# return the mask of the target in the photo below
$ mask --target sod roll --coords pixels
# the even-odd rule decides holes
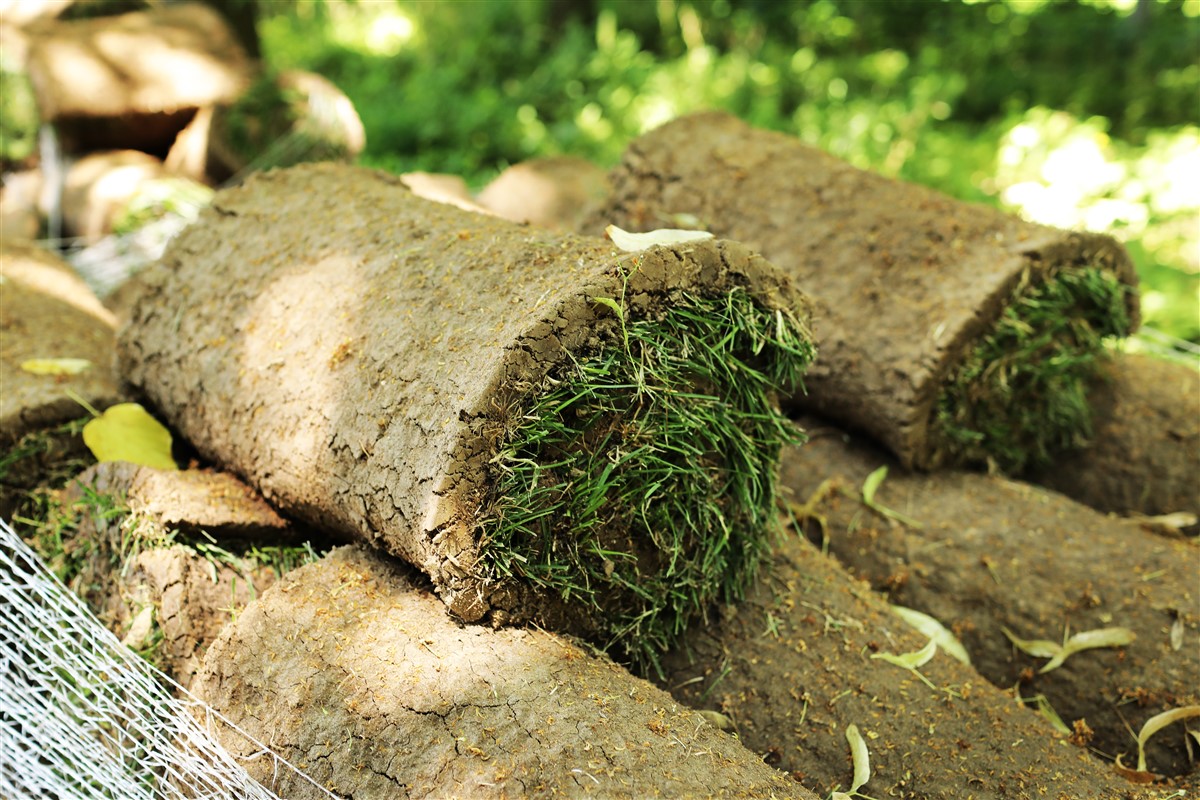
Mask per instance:
[[[1041,697],[1094,751],[1110,759],[1124,753],[1127,767],[1137,763],[1135,735],[1152,716],[1172,709],[1200,704],[1200,545],[1155,534],[1134,521],[1108,517],[1051,491],[997,477],[963,472],[928,475],[906,473],[878,449],[807,419],[812,439],[804,448],[789,448],[783,457],[782,480],[795,506],[807,506],[805,528],[853,572],[887,593],[893,603],[927,613],[958,634],[978,672],[1002,688],[1017,686],[1022,697]],[[1126,646],[1081,650],[1048,672],[1049,656],[1035,657],[1014,646],[1004,630],[1021,639],[1062,643],[1072,635],[1124,627],[1136,637]],[[1183,726],[1168,728],[1150,740],[1146,751],[1149,770],[1159,774],[1179,776],[1194,765]],[[863,504],[866,478],[881,466],[891,467],[872,500],[910,519],[912,524],[899,523]]]
[[[1196,367],[1138,354],[1123,354],[1108,362],[1094,381],[1089,396],[1094,412],[1094,430],[1089,447],[1057,457],[1052,464],[1032,474],[1029,478],[1101,511],[1125,514],[1164,515],[1182,512],[1200,516],[1200,372]]]
[[[783,134],[757,130],[726,114],[706,113],[681,118],[634,141],[611,176],[611,200],[583,227],[596,234],[609,222],[630,230],[693,226],[743,242],[786,270],[814,299],[821,356],[795,400],[801,408],[818,411],[879,439],[907,465],[929,469],[943,464],[992,462],[1012,473],[1083,441],[1090,431],[1086,388],[1105,337],[1126,335],[1137,323],[1134,269],[1124,249],[1109,236],[1068,232],[1025,222],[994,209],[962,203],[930,190],[866,172]]]
[[[870,778],[858,791],[870,798],[921,798],[925,800],[1025,800],[1031,798],[1128,800],[1158,798],[1161,793],[1141,792],[1101,762],[1055,733],[1048,723],[939,648],[927,662],[929,640],[893,615],[881,597],[799,536],[790,536],[777,548],[770,570],[741,603],[704,628],[691,628],[685,645],[664,657],[665,687],[690,707],[725,714],[746,746],[824,797],[832,790],[849,791],[855,771],[847,735],[850,725],[857,727],[869,756]],[[885,660],[906,658],[919,672]]]
[[[816,798],[694,712],[685,709],[663,691],[565,639],[543,631],[462,626],[447,617],[438,599],[416,582],[412,572],[364,547],[338,548],[321,561],[291,572],[239,615],[207,653],[195,692],[245,731],[267,743],[336,796],[350,798],[435,797],[501,798],[506,797],[735,797]],[[245,737],[227,736],[224,743],[260,783],[293,800],[324,796],[245,746]]]
[[[219,195],[198,222],[174,242],[119,342],[122,371],[206,457],[229,466],[289,514],[381,547],[423,569],[453,612],[466,621],[526,622],[575,631],[641,659],[665,647],[711,601],[732,601],[750,580],[772,530],[774,482],[780,448],[800,435],[774,404],[775,387],[792,386],[811,357],[806,300],[777,269],[736,243],[708,241],[625,254],[600,240],[550,234],[416,198],[394,176],[325,163],[264,174]]]

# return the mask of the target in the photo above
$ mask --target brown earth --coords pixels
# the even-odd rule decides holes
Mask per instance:
[[[1075,453],[1063,454],[1050,466],[1030,476],[1029,480],[1056,490],[1101,511],[1127,514],[1164,515],[1182,512],[1200,516],[1200,372],[1192,365],[1183,365],[1145,355],[1127,354],[1114,358],[1101,372],[1089,397],[1094,412],[1094,429],[1090,446]]]
[[[1069,232],[1029,223],[993,208],[965,203],[923,187],[894,180],[858,168],[784,134],[754,129],[728,114],[714,112],[684,116],[633,141],[611,176],[611,198],[581,228],[599,236],[607,223],[638,231],[667,227],[700,228],[741,242],[772,260],[812,296],[819,355],[794,403],[867,433],[893,451],[904,464],[923,469],[938,467],[947,456],[929,436],[936,400],[945,378],[978,338],[992,329],[1018,285],[1039,282],[1058,267],[1102,266],[1132,288],[1138,282],[1131,260],[1120,243],[1105,235]],[[1137,293],[1130,291],[1128,312],[1135,327],[1138,313]]]
[[[41,247],[17,242],[0,242],[0,382],[0,444],[6,448],[28,432],[82,416],[86,413],[81,405],[67,396],[69,389],[94,406],[104,406],[118,398],[113,356],[115,319],[67,264]],[[26,360],[76,358],[89,360],[91,366],[79,374],[36,374],[21,368]]]
[[[872,778],[862,790],[871,797],[934,798],[1115,798],[1150,797],[1053,731],[1047,722],[986,681],[976,671],[940,651],[920,671],[929,685],[914,673],[873,656],[919,652],[929,641],[892,614],[886,601],[804,540],[793,535],[780,543],[772,569],[745,602],[722,613],[706,630],[695,626],[689,633],[686,647],[666,659],[664,686],[692,708],[714,709],[731,718],[744,744],[822,795],[838,787],[847,791],[853,771],[845,731],[851,723],[861,730],[869,750]]]
[[[28,28],[29,43],[28,70],[42,120],[54,123],[70,152],[132,148],[163,155],[200,107],[235,99],[249,83],[254,68],[221,15],[201,3],[182,3],[119,15],[76,20],[48,20]]]
[[[1000,688],[1018,686],[1023,697],[1044,696],[1069,727],[1082,719],[1090,730],[1089,749],[1109,760],[1122,753],[1136,761],[1135,733],[1153,714],[1200,702],[1200,547],[1196,541],[1162,537],[1145,529],[1136,521],[1109,517],[1045,489],[990,476],[967,473],[924,475],[907,473],[879,449],[816,422],[807,446],[786,450],[780,483],[789,489],[810,534],[853,571],[898,604],[930,614],[959,635],[979,673]],[[1128,647],[1093,649],[1073,655],[1054,671],[1038,673],[1047,660],[1020,653],[1003,633],[1005,627],[1020,638],[1062,641],[1066,635],[1113,626],[1129,628],[1137,637]],[[1153,737],[1147,750],[1149,768],[1158,774],[1179,775],[1194,767],[1182,725]],[[874,500],[922,524],[920,528],[900,524],[864,506],[860,490],[867,476],[882,465],[890,469]]]
[[[458,624],[414,573],[365,547],[339,548],[321,561],[290,573],[241,615],[210,649],[197,682],[198,694],[250,734],[262,740],[325,787],[343,797],[778,797],[815,798],[798,784],[769,767],[698,714],[683,708],[664,692],[564,638],[540,630],[500,629]],[[274,773],[265,758],[243,762],[257,779],[289,799],[321,796],[286,772]],[[224,741],[237,758],[247,759],[255,754],[238,735]]]
[[[628,318],[652,316],[684,292],[714,296],[740,287],[767,308],[802,318],[807,302],[769,263],[733,243],[708,241],[628,255],[597,239],[548,233],[414,197],[394,176],[354,167],[320,164],[255,175],[242,186],[221,192],[197,222],[177,238],[146,285],[119,345],[123,373],[204,456],[239,473],[274,503],[312,525],[371,543],[421,568],[457,616],[472,621],[490,616],[495,622],[538,620],[553,627],[594,631],[598,613],[513,581],[486,581],[475,567],[480,521],[490,511],[489,464],[526,399],[556,365],[614,345],[621,327],[613,311],[597,299],[623,298]]]

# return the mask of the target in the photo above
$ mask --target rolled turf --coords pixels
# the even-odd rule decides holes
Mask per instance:
[[[1136,763],[1135,734],[1150,717],[1170,709],[1200,704],[1200,546],[1195,542],[1157,535],[1134,521],[1108,517],[1051,491],[998,477],[962,472],[927,475],[907,473],[881,450],[806,418],[812,439],[804,448],[789,448],[784,455],[781,481],[792,502],[802,508],[807,531],[856,574],[888,594],[892,602],[929,614],[958,633],[976,669],[993,684],[1005,688],[1018,686],[1022,697],[1043,696],[1069,727],[1083,719],[1089,748],[1111,760],[1124,752],[1127,767]],[[1062,642],[1070,635],[1113,627],[1127,628],[1137,637],[1127,646],[1081,650],[1052,671],[1040,672],[1049,661],[1017,650],[1004,629],[1022,639]],[[1179,775],[1194,767],[1183,726],[1173,726],[1149,740],[1147,766],[1158,774]],[[869,475],[883,465],[890,468],[872,500],[920,525],[899,523],[863,504],[863,488]]]
[[[721,112],[680,118],[634,141],[611,176],[611,200],[583,226],[594,234],[610,223],[632,230],[693,226],[745,243],[786,270],[814,299],[821,356],[794,402],[874,435],[908,465],[923,469],[948,464],[991,462],[1010,473],[1047,462],[1053,453],[1079,445],[1091,432],[1086,390],[1106,338],[1125,335],[1136,326],[1138,313],[1133,266],[1123,248],[1108,236],[1063,231],[1022,221],[995,209],[963,203],[933,191],[866,172],[785,135],[755,129]]]
[[[1195,367],[1141,354],[1120,354],[1109,361],[1093,381],[1088,399],[1094,414],[1094,431],[1090,446],[1056,457],[1051,464],[1031,474],[1028,478],[1102,511],[1125,514],[1162,515],[1183,512],[1200,516],[1200,372]]]
[[[172,244],[118,344],[123,372],[207,458],[229,466],[289,514],[377,545],[423,569],[454,613],[467,621],[533,622],[577,632],[643,661],[665,647],[711,602],[734,600],[750,580],[773,531],[774,478],[781,447],[801,436],[775,405],[776,388],[790,391],[812,356],[805,298],[769,263],[735,243],[709,241],[626,254],[599,240],[541,232],[413,197],[394,176],[326,163],[264,174],[219,195],[199,221]]]
[[[934,800],[1030,798],[1129,800],[1159,798],[1160,792],[1142,791],[1054,731],[1047,722],[940,649],[914,672],[883,657],[915,659],[928,645],[928,640],[894,615],[881,597],[800,536],[788,537],[775,552],[769,571],[742,602],[708,626],[689,629],[685,645],[664,656],[665,688],[693,708],[716,711],[728,717],[745,745],[825,798],[832,790],[848,791],[855,772],[846,730],[856,725],[869,754],[870,779],[860,790],[865,797]]]
[[[249,734],[265,742],[338,797],[386,798],[397,797],[737,797],[816,798],[810,793],[662,691],[566,639],[543,631],[456,625],[410,570],[363,547],[346,547],[289,574],[244,611],[209,650],[196,686],[197,694]],[[265,785],[290,799],[325,797],[288,771],[279,770],[242,736],[217,726],[224,744]]]

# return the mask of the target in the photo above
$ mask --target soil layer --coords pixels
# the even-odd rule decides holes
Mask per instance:
[[[933,191],[866,172],[785,135],[755,129],[721,112],[683,117],[634,141],[611,176],[612,198],[583,228],[597,235],[608,222],[630,230],[694,226],[743,243],[780,265],[814,300],[820,356],[795,402],[875,436],[909,466],[928,468],[964,460],[987,460],[939,432],[945,410],[938,397],[974,347],[994,330],[1018,291],[1032,291],[1062,271],[1094,268],[1131,288],[1137,281],[1131,260],[1118,242],[1104,235],[1068,232],[1028,223],[995,209],[963,203]],[[997,404],[1016,431],[1028,431],[1038,447],[1002,445],[994,449],[1016,463],[1041,446],[1038,428],[1062,417],[1037,411],[1062,393],[1042,392],[1035,381],[1024,393],[1030,406]],[[1087,373],[1092,355],[1069,353],[1058,361],[1037,355],[1028,363],[1069,365]],[[1137,323],[1137,297],[1130,288],[1125,294],[1126,324],[1114,323],[1121,334]],[[1072,445],[1076,430],[1047,436],[1049,448]],[[984,398],[968,396],[960,406],[978,406]],[[1110,318],[1103,302],[1099,322]],[[1063,315],[1055,312],[1048,316],[1061,325]],[[1086,416],[1086,406],[1071,411]]]
[[[1089,398],[1094,408],[1094,431],[1089,448],[1061,456],[1051,466],[1029,477],[1033,481],[1061,492],[1098,510],[1126,514],[1161,515],[1183,512],[1200,515],[1200,371],[1193,367],[1143,355],[1125,354],[1108,363],[1095,382]]]
[[[585,474],[557,474],[547,465],[531,493],[577,492],[604,515],[650,515],[642,503],[607,496],[603,487],[631,449],[657,453],[618,417],[569,434],[592,411],[569,399],[558,412],[526,414],[537,398],[604,355],[629,349],[637,322],[667,321],[686,298],[748,297],[771,320],[770,331],[754,330],[756,353],[774,353],[774,331],[806,329],[808,303],[778,270],[736,243],[709,241],[623,254],[600,240],[542,232],[413,197],[393,175],[321,163],[257,175],[239,187],[220,193],[198,222],[176,239],[141,296],[119,345],[123,372],[203,455],[238,472],[280,508],[313,524],[381,547],[423,570],[455,614],[466,620],[527,621],[608,638],[617,624],[602,606],[579,602],[598,582],[624,580],[623,609],[643,602],[622,571],[676,563],[686,552],[646,558],[655,531],[594,545],[612,552],[569,591],[541,591],[534,582],[488,572],[495,564],[481,555],[491,520],[508,513],[493,491],[501,476],[534,462],[499,457],[530,419],[569,431],[547,463],[603,440],[613,463]],[[766,518],[773,518],[774,454],[750,441],[758,465],[721,465],[724,452],[662,457],[667,468],[753,479]],[[696,529],[692,547],[715,537],[766,537],[769,526],[740,526],[718,480],[702,499],[730,510],[723,524]],[[675,391],[655,393],[628,386],[635,407],[659,405],[671,420]],[[722,593],[729,575],[706,575],[695,592],[700,599]],[[667,489],[643,493],[647,506],[671,496]],[[725,548],[725,555],[752,552],[752,543]],[[584,549],[570,540],[553,545],[562,552]],[[739,372],[731,382],[742,392],[749,376]],[[658,350],[665,355],[683,347],[668,340]],[[577,519],[556,521],[569,537]],[[774,418],[770,407],[753,413]]]
[[[415,583],[412,573],[364,547],[337,549],[321,561],[294,571],[247,608],[210,649],[197,683],[200,697],[341,797],[813,797],[809,793],[660,690],[562,638],[540,631],[463,626],[450,619],[438,599]],[[270,765],[234,735],[225,743],[259,781],[288,798],[317,797],[316,791],[284,772],[274,775]]]
[[[960,637],[976,669],[998,687],[1017,687],[1024,698],[1043,695],[1067,725],[1086,729],[1089,749],[1110,759],[1124,752],[1124,764],[1136,763],[1134,732],[1159,711],[1200,703],[1200,552],[1196,542],[1155,535],[1134,521],[1107,517],[1055,493],[1001,478],[968,473],[908,475],[883,452],[810,420],[811,443],[785,452],[782,478],[809,531],[855,573],[889,595],[892,602],[930,614]],[[1025,640],[1063,641],[1068,635],[1109,627],[1129,628],[1137,637],[1128,647],[1081,650],[1051,672],[1039,672],[1048,659],[1030,657],[1013,646],[1003,629]],[[1176,725],[1151,739],[1146,753],[1151,771],[1175,776],[1192,768],[1183,726]],[[873,500],[921,525],[920,529],[894,521],[862,504],[862,488],[868,476],[882,465],[891,467]]]
[[[822,795],[838,787],[848,791],[853,770],[846,730],[851,723],[860,730],[869,752],[871,779],[860,791],[873,798],[967,798],[1151,798],[1051,728],[1050,724],[983,679],[976,671],[940,651],[916,673],[878,657],[920,652],[929,642],[892,613],[884,599],[801,537],[790,537],[780,545],[771,575],[742,603],[704,629],[693,628],[688,639],[689,648],[668,656],[665,686],[692,708],[716,710],[730,718],[744,744]]]

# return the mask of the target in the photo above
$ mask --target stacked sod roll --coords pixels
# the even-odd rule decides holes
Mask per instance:
[[[368,548],[344,547],[288,575],[231,623],[208,651],[195,691],[246,733],[272,743],[279,753],[339,797],[557,797],[722,797],[815,800],[815,796],[656,687],[565,638],[540,630],[501,629],[456,625],[412,571]],[[276,770],[240,737],[217,725],[218,736],[263,785],[292,800],[327,797],[290,773]]]
[[[1048,462],[1055,453],[1084,443],[1091,431],[1086,389],[1108,338],[1127,335],[1138,323],[1134,268],[1124,249],[1109,236],[1067,232],[1025,222],[994,209],[962,203],[930,190],[866,172],[785,135],[757,130],[726,114],[708,113],[681,118],[634,141],[611,177],[611,199],[583,227],[595,234],[608,222],[632,230],[695,226],[744,243],[785,269],[813,298],[821,355],[795,402],[868,433],[891,449],[906,466],[928,469],[944,465],[991,463],[1011,473]]]
[[[861,759],[852,759],[847,737],[850,726],[857,727],[869,755],[870,776],[861,796],[933,800],[1058,798],[1150,799],[1156,794],[1141,791],[1055,734],[1045,721],[950,655],[898,618],[877,593],[799,536],[787,536],[773,552],[769,578],[759,581],[744,601],[707,625],[689,630],[686,645],[663,656],[664,686],[686,706],[721,713],[734,725],[743,744],[823,797],[849,788]]]
[[[995,476],[963,471],[921,474],[904,471],[883,451],[810,417],[801,420],[812,441],[784,451],[780,489],[806,531],[852,572],[888,595],[891,602],[931,615],[959,635],[975,669],[996,687],[1020,687],[1020,697],[1043,699],[1090,749],[1111,759],[1124,752],[1127,766],[1137,762],[1135,735],[1148,720],[1161,713],[1200,703],[1200,591],[1196,591],[1200,552],[1197,542],[1155,534],[1134,520],[1110,517],[1049,490]],[[1103,639],[1096,630],[1126,629],[1133,639],[1125,644],[1080,651],[1050,670],[1049,656],[1036,658],[1018,648],[1005,632],[1022,639],[1061,642],[1076,634]],[[1191,747],[1181,728],[1151,739],[1145,750],[1151,772],[1178,776],[1192,769]],[[864,484],[882,466],[890,469],[870,497],[873,508],[864,503]]]
[[[1028,478],[1102,511],[1123,514],[1166,515],[1179,513],[1200,515],[1200,372],[1194,366],[1136,353],[1124,353],[1112,358],[1094,379],[1088,397],[1094,416],[1093,442],[1087,448],[1062,455]]]
[[[122,372],[204,456],[243,476],[284,512],[375,545],[421,568],[457,617],[499,623],[530,621],[578,633],[643,662],[677,639],[689,620],[715,601],[733,601],[751,580],[773,529],[774,480],[781,448],[801,435],[776,407],[775,390],[792,391],[812,356],[807,301],[782,273],[738,243],[706,241],[626,253],[599,239],[553,235],[413,197],[394,176],[323,163],[263,174],[218,195],[198,222],[176,240],[153,275],[119,343]]]

